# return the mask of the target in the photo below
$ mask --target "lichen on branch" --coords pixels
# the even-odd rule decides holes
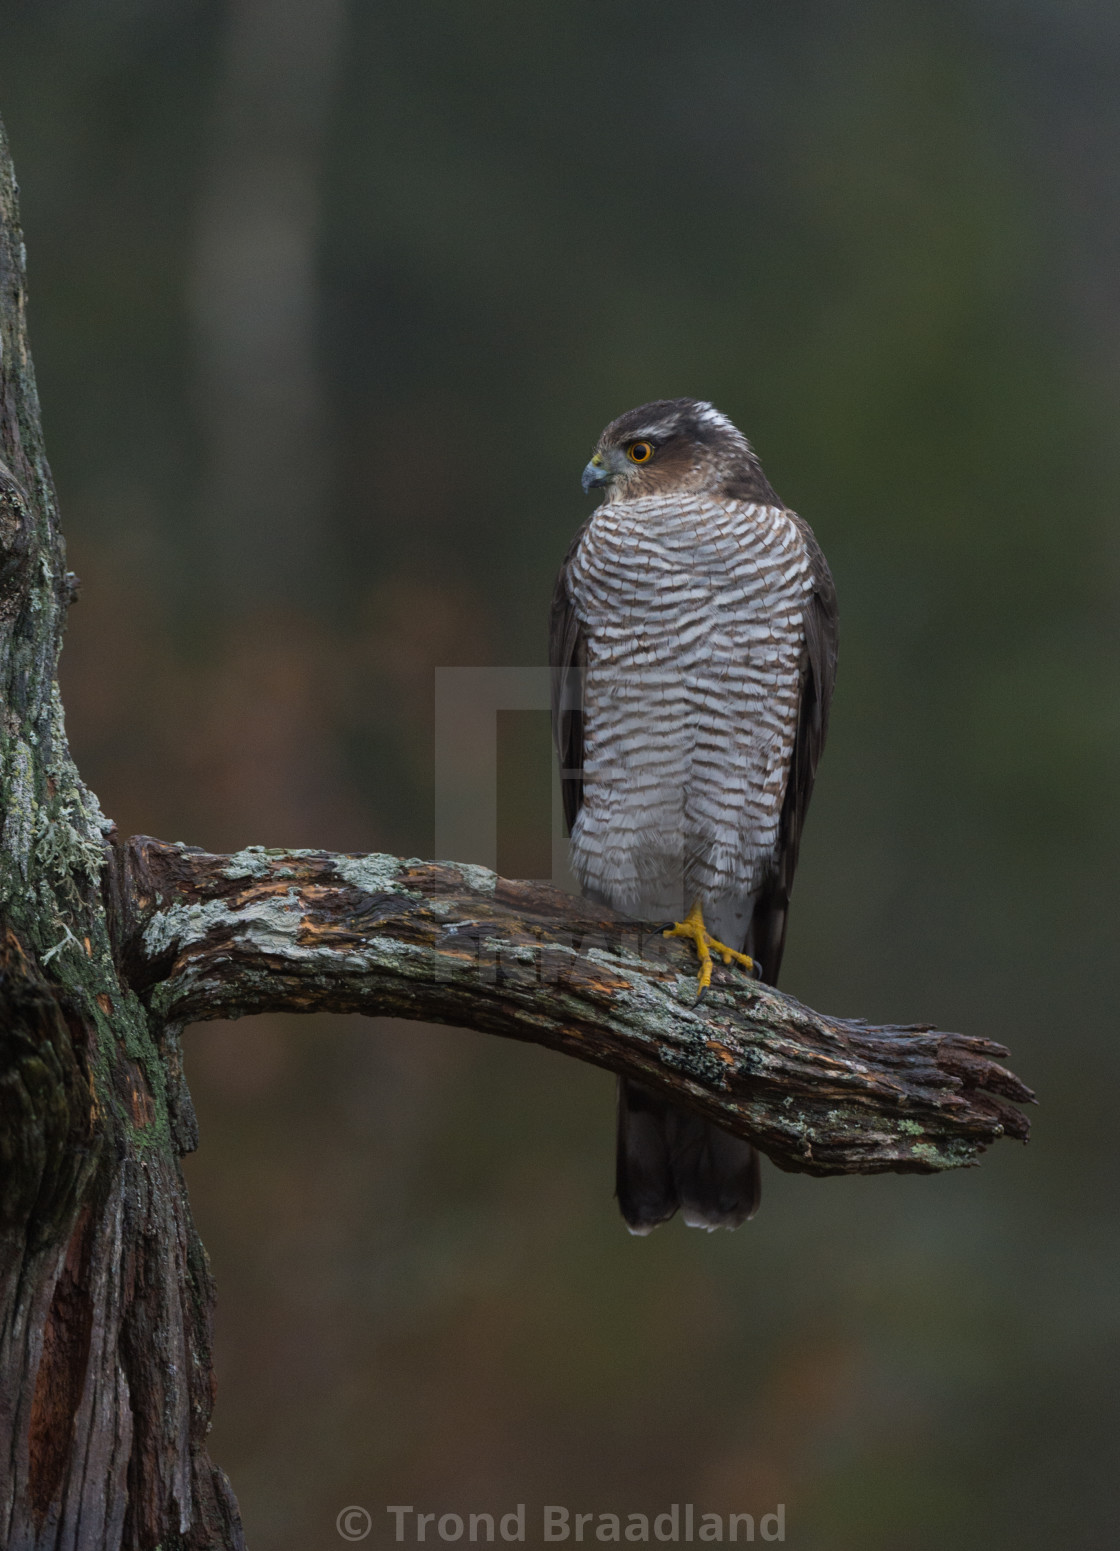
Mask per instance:
[[[533,1042],[649,1083],[757,1144],[780,1167],[813,1173],[935,1171],[970,1163],[1000,1135],[1025,1139],[1029,1126],[1016,1104],[1031,1100],[1031,1092],[1001,1064],[1003,1046],[922,1026],[876,1026],[822,1015],[733,969],[718,969],[710,992],[700,1001],[690,951],[649,924],[632,922],[546,886],[502,879],[482,868],[379,856],[251,849],[227,857],[140,837],[115,847],[111,888],[115,943],[123,977],[158,1017],[175,1022],[275,1011],[333,1010],[439,1021]]]

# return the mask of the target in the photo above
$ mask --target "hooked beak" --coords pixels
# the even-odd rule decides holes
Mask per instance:
[[[583,491],[585,495],[589,493],[591,489],[605,485],[610,481],[611,475],[601,455],[596,453],[586,466],[583,472],[581,482]]]

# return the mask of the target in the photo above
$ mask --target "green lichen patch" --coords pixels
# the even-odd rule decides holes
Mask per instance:
[[[353,886],[371,895],[391,892],[404,894],[414,898],[421,898],[419,892],[403,888],[399,880],[406,864],[396,857],[385,854],[373,853],[367,855],[339,857],[335,863],[335,873]]]
[[[911,1152],[914,1158],[920,1161],[932,1170],[941,1171],[967,1166],[976,1161],[978,1150],[976,1144],[960,1139],[952,1139],[941,1143],[917,1142],[912,1145]]]
[[[491,894],[495,892],[497,884],[497,873],[478,865],[461,863],[444,864],[452,867],[459,872],[465,884],[475,892]]]
[[[270,872],[269,853],[262,847],[250,846],[230,856],[219,872],[222,877],[232,880],[264,877]]]

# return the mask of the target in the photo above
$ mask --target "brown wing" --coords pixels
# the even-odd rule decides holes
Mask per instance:
[[[586,640],[573,605],[568,585],[569,564],[586,530],[580,528],[559,571],[554,592],[550,622],[551,697],[553,738],[559,758],[565,819],[570,833],[582,803],[583,737],[583,681],[586,662]]]
[[[789,902],[802,831],[818,765],[827,734],[830,704],[835,681],[838,649],[838,614],[835,587],[826,561],[808,525],[795,518],[809,549],[813,590],[805,612],[805,658],[797,727],[780,822],[778,851],[774,870],[756,903],[744,950],[759,961],[763,977],[770,983],[776,983],[784,946]]]

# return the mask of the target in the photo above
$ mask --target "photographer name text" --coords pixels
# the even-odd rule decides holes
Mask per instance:
[[[540,1536],[544,1543],[581,1542],[650,1544],[785,1542],[785,1503],[778,1503],[774,1510],[758,1515],[746,1512],[724,1514],[697,1510],[694,1504],[672,1504],[664,1513],[575,1511],[560,1505],[544,1505],[539,1514]],[[526,1504],[505,1513],[418,1512],[413,1505],[390,1505],[384,1510],[392,1519],[396,1542],[493,1542],[524,1543],[527,1532]]]

